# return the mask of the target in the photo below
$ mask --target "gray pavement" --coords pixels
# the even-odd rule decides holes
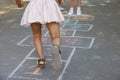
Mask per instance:
[[[24,10],[25,9],[18,9],[14,3],[10,2],[3,4],[5,2],[1,1],[0,2],[0,15],[0,80],[120,80],[120,35],[119,29],[120,21],[120,1],[118,0],[93,0],[91,1],[87,0],[83,0],[82,3],[82,16],[78,17],[74,16],[68,16],[64,15],[65,17],[65,22],[60,25],[62,42],[62,46],[61,48],[62,52],[63,66],[61,70],[57,71],[53,70],[50,64],[51,62],[51,47],[50,38],[46,28],[43,28],[43,45],[44,53],[47,59],[47,64],[45,69],[41,69],[37,67],[36,66],[35,62],[37,58],[37,56],[35,50],[33,46],[31,29],[30,28],[26,28],[19,25],[22,14]],[[68,11],[69,8],[68,4],[69,0],[66,0],[64,5],[61,5]]]

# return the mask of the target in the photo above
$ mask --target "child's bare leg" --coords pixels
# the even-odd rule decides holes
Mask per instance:
[[[51,38],[53,46],[52,49],[52,63],[53,69],[57,70],[61,69],[62,65],[61,53],[60,55],[61,52],[60,49],[61,40],[60,42],[60,35],[59,24],[54,22],[51,23],[48,23],[47,25]]]
[[[70,7],[68,15],[72,15],[74,11],[74,0],[70,0]]]
[[[47,26],[48,29],[51,37],[52,43],[54,45],[56,45],[60,47],[61,42],[60,39],[60,34],[59,23],[53,22],[52,23],[48,23]]]
[[[70,0],[70,8],[73,8],[74,6],[74,0]]]
[[[77,0],[77,14],[78,16],[81,15],[81,0]]]
[[[80,7],[81,7],[81,0],[77,0],[77,6]]]
[[[42,43],[41,39],[42,35],[41,28],[41,24],[37,23],[33,23],[32,22],[31,27],[33,34],[33,40],[35,48],[39,58],[41,59],[45,59],[44,58],[42,47]]]

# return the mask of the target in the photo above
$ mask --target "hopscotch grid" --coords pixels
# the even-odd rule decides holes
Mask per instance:
[[[35,49],[34,47],[22,61],[15,69],[9,76],[7,79],[7,80],[11,78],[12,78],[12,77],[16,71],[20,68],[27,59],[28,57],[29,59],[29,57],[33,52]],[[17,44],[19,47],[20,45],[21,44],[27,39],[31,36],[30,35],[28,36],[22,40],[18,43]],[[46,36],[48,32],[49,31],[47,31],[44,36]],[[65,26],[64,24],[63,27]],[[39,80],[41,80],[40,78]],[[27,44],[27,46],[28,46],[28,45]],[[68,62],[68,64],[69,64],[69,63]],[[66,66],[66,68],[67,68],[67,67]],[[64,69],[65,71],[65,68]],[[21,77],[20,78],[21,80]],[[37,78],[37,80],[38,80],[38,79]]]
[[[90,37],[85,37],[81,36],[83,37],[79,36],[75,36],[76,31],[75,29],[72,35],[73,36],[61,36],[64,37],[68,37],[73,38],[71,37],[78,38],[88,38],[92,39],[92,40],[89,46],[87,47],[83,47],[69,46],[61,46],[64,47],[68,47],[73,48],[73,49],[68,59],[67,60],[63,60],[63,62],[66,62],[65,66],[62,71],[57,80],[62,80],[64,74],[70,62],[72,57],[75,53],[76,48],[79,48],[90,49],[94,43],[95,39],[96,38]],[[9,75],[8,79],[11,78],[16,78],[16,77],[12,77],[17,70],[21,67],[21,64],[22,66],[24,62],[28,59],[36,59],[38,58],[30,57],[29,57],[33,52],[35,49],[34,47],[25,58],[24,60],[23,58],[23,60],[13,72]],[[30,35],[26,37],[18,43],[16,44],[19,46],[30,46],[32,45],[27,45],[21,44],[31,36],[33,35]],[[88,30],[77,30],[80,31],[90,31],[93,27],[93,25],[91,25]],[[65,22],[62,27],[59,29],[62,30],[65,25]],[[40,79],[32,78],[28,78],[29,79],[42,80]],[[43,35],[46,36],[47,36],[48,32],[48,31]],[[79,20],[75,20],[77,21],[73,24],[77,24]],[[18,78],[27,79],[27,78],[21,77],[17,77]],[[43,45],[46,46],[52,46],[50,45]],[[71,16],[69,16],[68,18],[69,20]],[[46,60],[50,60],[52,59],[48,59]],[[64,30],[66,30],[65,28]],[[68,28],[67,30],[69,30]]]

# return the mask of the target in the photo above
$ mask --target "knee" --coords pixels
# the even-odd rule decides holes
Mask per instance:
[[[41,38],[40,34],[34,34],[33,37],[34,40],[38,39],[42,39]]]
[[[52,45],[56,45],[60,46],[61,42],[60,37],[57,36],[53,38],[52,41]]]
[[[56,35],[52,37],[53,40],[60,39],[60,36],[56,36]]]
[[[60,37],[56,36],[57,37],[53,37],[52,40],[53,43],[60,42]]]
[[[40,34],[33,34],[34,39],[35,38],[39,38],[40,36]]]

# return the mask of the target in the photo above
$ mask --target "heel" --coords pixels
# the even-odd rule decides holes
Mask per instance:
[[[62,63],[61,52],[58,46],[53,46],[52,49],[52,66],[54,70],[58,70],[62,68]]]
[[[45,58],[43,59],[38,59],[36,63],[37,63],[37,66],[41,68],[45,68],[46,63],[46,59]]]

